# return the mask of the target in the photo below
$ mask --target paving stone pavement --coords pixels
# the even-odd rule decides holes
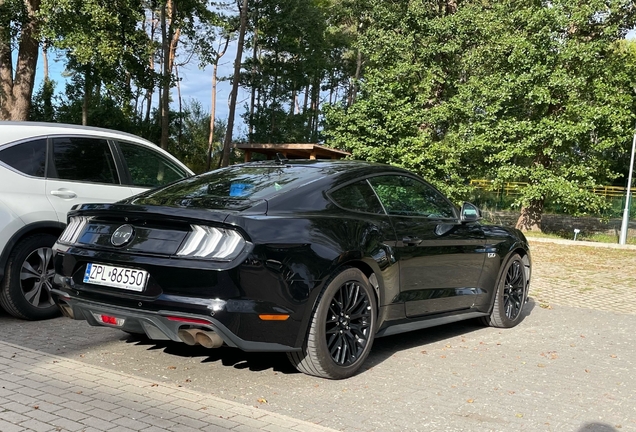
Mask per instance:
[[[100,431],[121,432],[138,431],[149,432],[172,431],[267,431],[328,432],[332,429],[212,396],[195,391],[157,383],[149,380],[37,351],[5,342],[0,342],[0,432],[39,431]]]
[[[533,258],[533,271],[530,294],[541,304],[569,306],[629,314],[636,314],[636,246],[561,240],[530,238],[531,253]]]
[[[581,254],[577,248],[556,249],[532,241],[536,272],[526,318],[517,328],[504,330],[482,327],[470,321],[378,339],[361,374],[344,381],[323,380],[296,373],[283,354],[247,353],[228,348],[209,350],[172,343],[157,343],[132,337],[114,329],[89,327],[86,323],[60,318],[41,323],[16,320],[0,313],[0,432],[27,431],[141,431],[292,430],[388,431],[534,431],[613,432],[636,431],[636,317],[630,307],[626,311],[610,308],[617,296],[616,280],[623,281],[617,271],[631,262],[633,250],[617,250],[621,261],[603,251],[598,254],[600,264],[575,263],[576,274],[571,275],[572,257]],[[636,286],[635,278],[619,291],[629,299]],[[584,286],[568,280],[578,274]],[[595,294],[589,283],[606,290]],[[602,300],[602,308],[589,302]]]

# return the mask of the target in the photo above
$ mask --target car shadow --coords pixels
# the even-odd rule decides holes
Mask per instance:
[[[294,374],[299,373],[289,362],[285,353],[267,352],[246,352],[239,349],[225,346],[218,348],[211,349],[200,346],[190,346],[183,343],[170,341],[153,341],[147,338],[143,335],[128,335],[122,338],[123,341],[144,347],[148,350],[163,350],[164,354],[185,358],[200,358],[202,363],[219,363],[226,367],[233,367],[237,369],[245,369],[256,372],[268,370],[268,369],[285,374]]]
[[[416,347],[422,347],[445,340],[472,333],[487,328],[479,319],[470,319],[457,322],[389,336],[376,339],[370,354],[363,368],[369,369],[378,365],[398,352],[415,348]],[[530,316],[536,305],[536,301],[530,297],[527,303],[524,307],[522,312],[524,321]]]
[[[189,346],[183,343],[168,341],[153,341],[142,335],[126,335],[120,340],[151,350],[160,350],[169,355],[186,358],[201,358],[201,363],[219,363],[223,366],[258,372],[270,369],[283,374],[295,374],[299,373],[290,363],[285,353],[259,352],[246,352],[239,349],[225,346],[218,348],[210,349],[199,346]],[[395,335],[379,338],[375,340],[370,354],[363,366],[362,371],[372,368],[380,364],[398,352],[435,343],[477,331],[486,327],[476,319],[463,321]],[[534,299],[530,298],[523,311],[525,320],[531,314],[537,303]]]

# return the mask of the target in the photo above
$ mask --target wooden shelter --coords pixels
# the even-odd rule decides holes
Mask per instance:
[[[243,150],[245,154],[244,161],[248,162],[252,160],[252,154],[257,153],[266,155],[267,159],[273,159],[278,152],[288,159],[340,159],[350,155],[348,152],[327,147],[314,143],[274,144],[243,143],[234,143],[231,148]]]

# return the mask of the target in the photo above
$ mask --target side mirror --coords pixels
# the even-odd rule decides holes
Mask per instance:
[[[470,203],[464,202],[461,208],[461,212],[460,219],[461,222],[472,222],[480,220],[482,218],[480,210],[474,205]]]

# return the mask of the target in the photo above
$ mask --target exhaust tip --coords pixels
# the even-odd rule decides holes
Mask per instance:
[[[194,329],[183,329],[178,331],[178,335],[181,340],[188,345],[192,346],[197,345],[201,345],[206,348],[216,348],[221,347],[224,343],[223,339],[215,332],[210,330]]]
[[[178,331],[178,335],[181,340],[188,345],[193,346],[197,344],[196,335],[196,333],[200,330],[192,329],[189,329],[185,330],[180,330]]]
[[[207,348],[216,348],[221,347],[224,343],[222,339],[218,334],[213,331],[199,331],[196,335],[196,341],[201,345]]]
[[[62,315],[68,318],[75,319],[73,311],[71,307],[67,304],[62,304],[61,301],[58,305]]]

